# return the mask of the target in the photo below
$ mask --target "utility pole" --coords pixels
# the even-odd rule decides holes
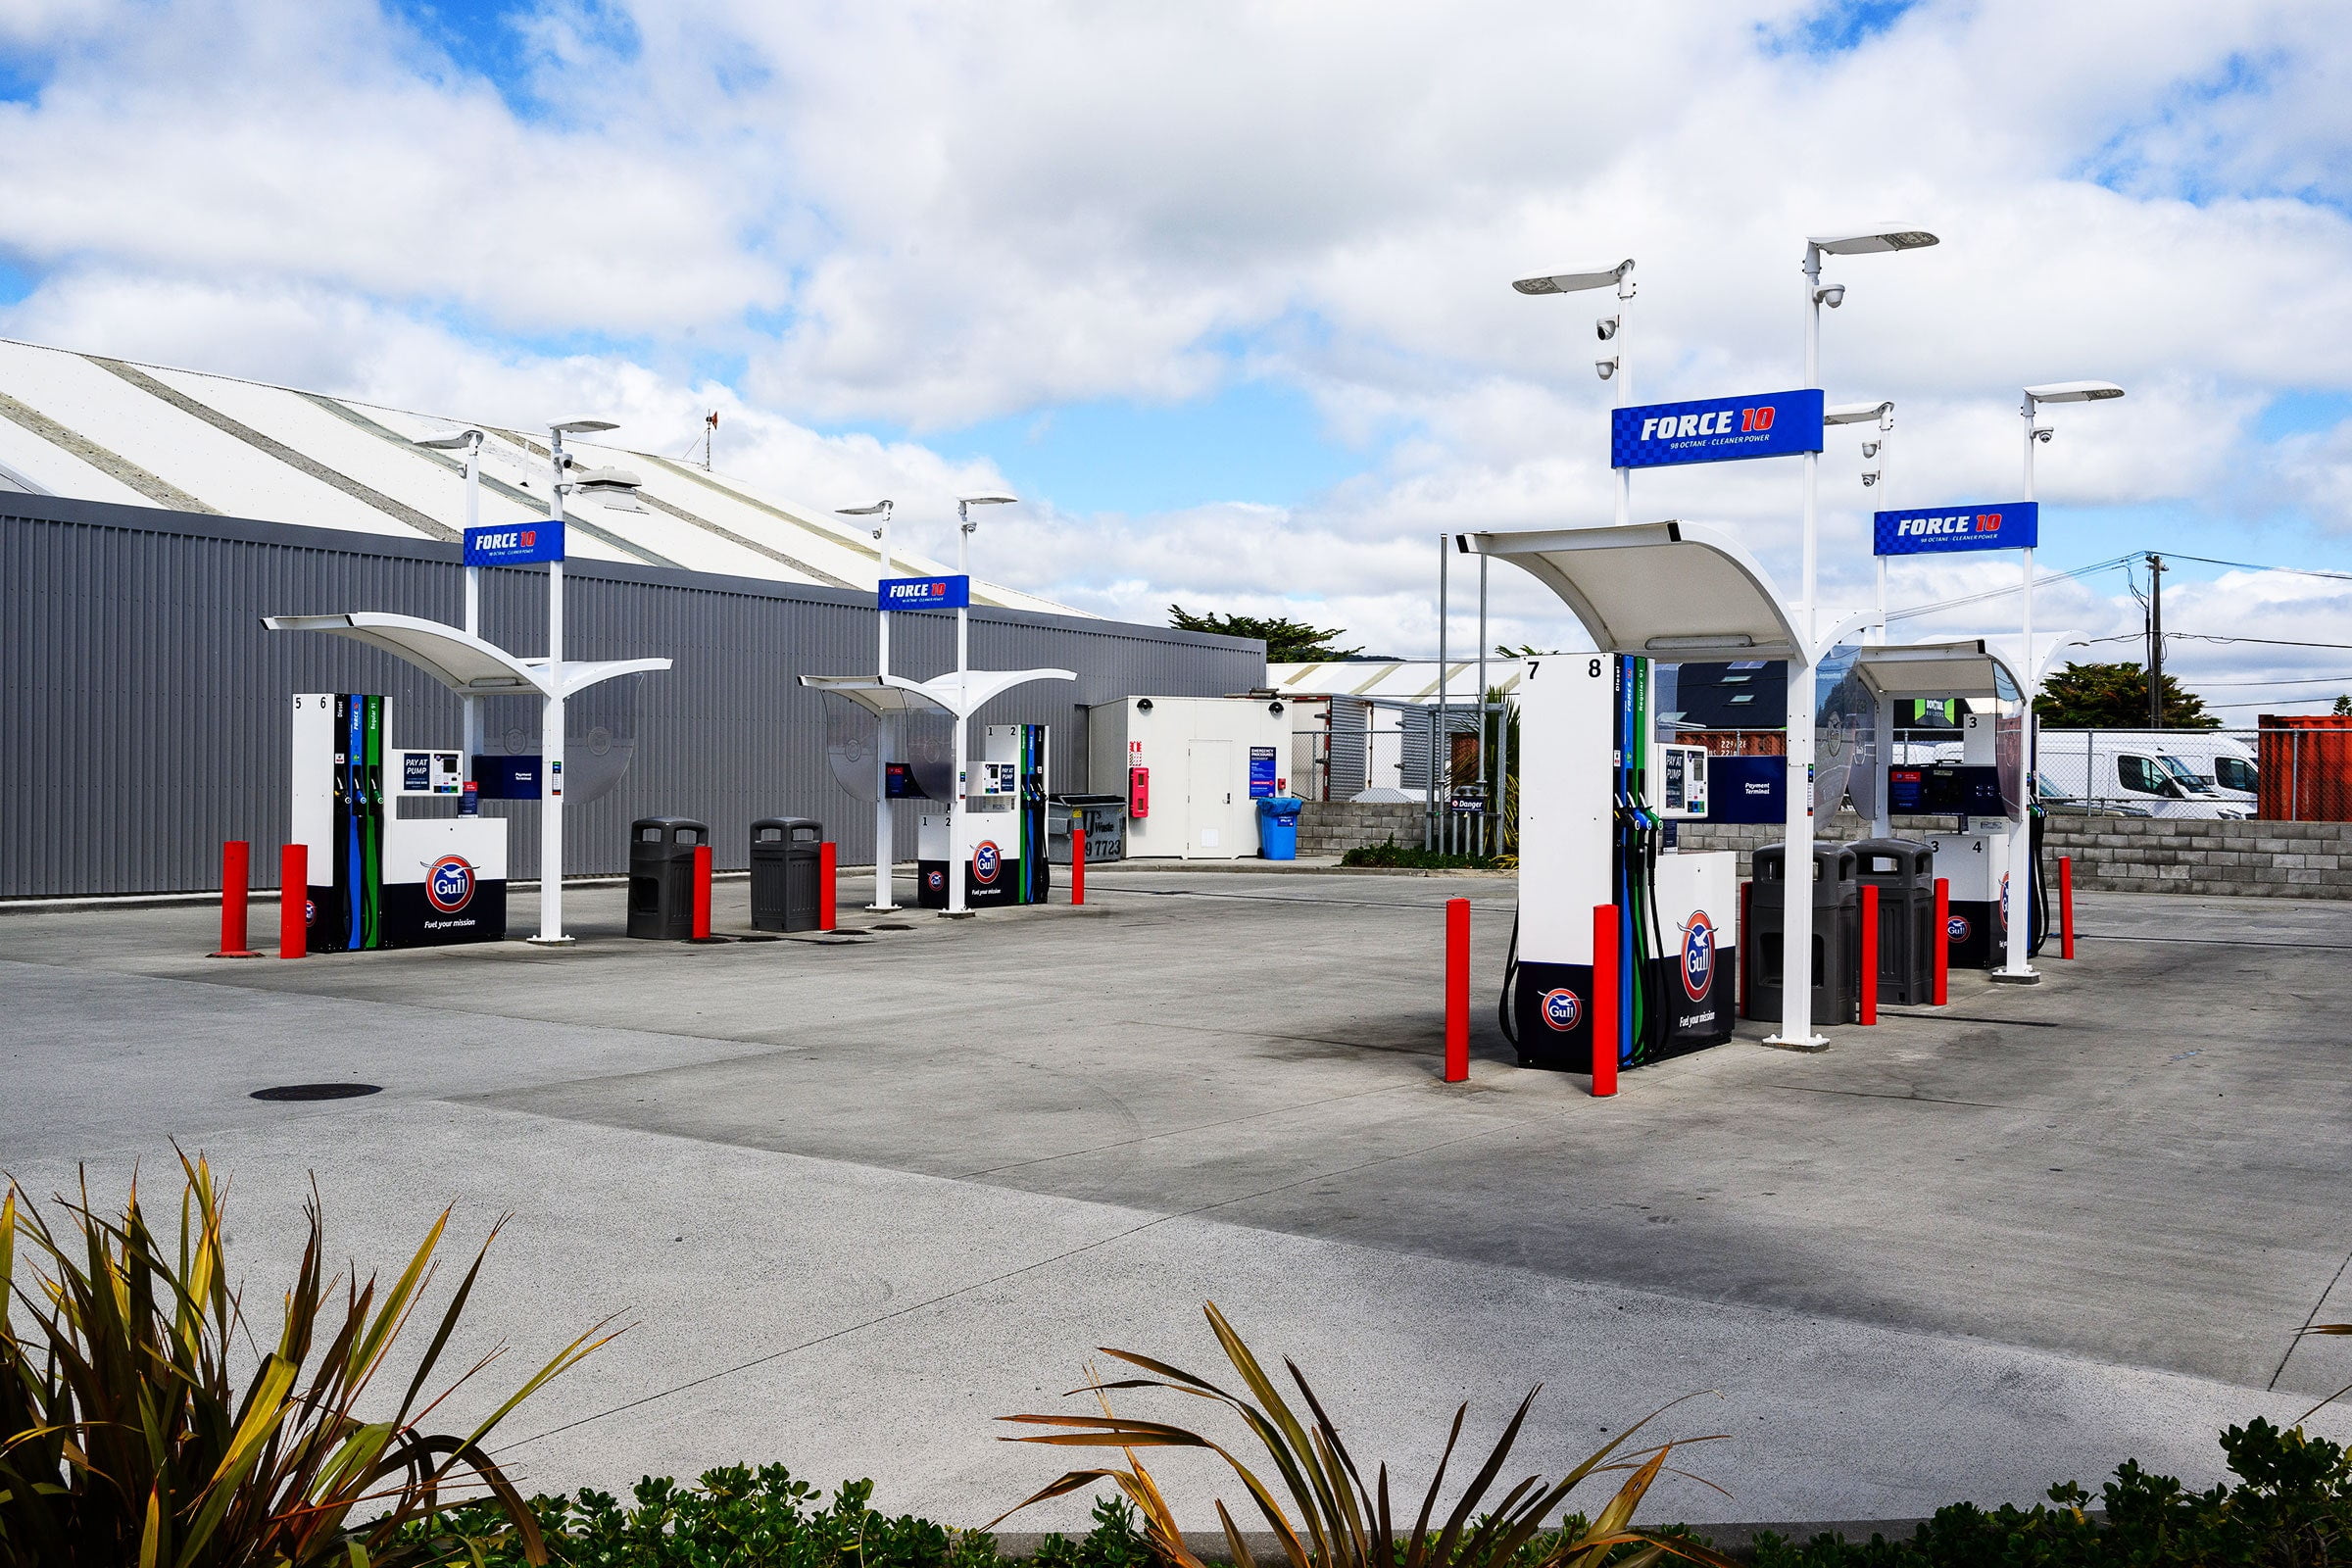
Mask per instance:
[[[2163,641],[2161,577],[2168,568],[2159,555],[2150,552],[2146,557],[2151,580],[2151,594],[2148,638],[2148,681],[2150,728],[2163,728]]]

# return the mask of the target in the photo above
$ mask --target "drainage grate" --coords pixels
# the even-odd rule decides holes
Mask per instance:
[[[363,1097],[382,1092],[380,1086],[361,1083],[313,1083],[275,1086],[252,1092],[249,1098],[269,1102],[312,1102]]]

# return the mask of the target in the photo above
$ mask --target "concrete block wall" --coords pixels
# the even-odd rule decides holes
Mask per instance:
[[[1418,849],[1422,843],[1424,807],[1420,802],[1380,803],[1307,802],[1299,819],[1298,854],[1302,857],[1335,857],[1349,849],[1381,844],[1393,837],[1398,845]]]
[[[2352,899],[2352,824],[2060,816],[2048,818],[2044,856],[2072,858],[2076,887],[2090,891],[2164,892],[2207,896]],[[1740,877],[1749,876],[1753,849],[1780,841],[1778,825],[1683,825],[1678,840],[1686,850],[1738,850]],[[1861,821],[1843,810],[1821,827],[1820,838],[1846,843],[1865,835]],[[1953,827],[1950,818],[1897,818],[1893,830],[1900,838]]]

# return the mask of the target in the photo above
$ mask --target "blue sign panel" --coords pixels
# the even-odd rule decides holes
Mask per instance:
[[[2034,548],[2037,543],[2038,503],[2015,502],[1875,513],[1875,555],[1886,556],[1923,553]]]
[[[465,531],[465,564],[468,566],[510,566],[564,561],[564,523],[550,519],[528,524],[476,527]]]
[[[960,575],[939,577],[885,579],[878,584],[878,608],[883,611],[919,611],[966,608],[969,604],[969,577]]]
[[[1637,468],[1786,456],[1822,451],[1825,404],[1821,389],[1799,390],[1624,408],[1612,411],[1612,467]]]
[[[1273,747],[1253,747],[1250,750],[1249,772],[1249,795],[1254,799],[1272,798],[1277,787],[1277,749]]]

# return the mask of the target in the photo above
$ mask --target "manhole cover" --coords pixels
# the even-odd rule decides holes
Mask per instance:
[[[311,1102],[362,1097],[381,1092],[381,1086],[359,1083],[314,1083],[275,1086],[252,1092],[249,1098],[270,1102]]]

